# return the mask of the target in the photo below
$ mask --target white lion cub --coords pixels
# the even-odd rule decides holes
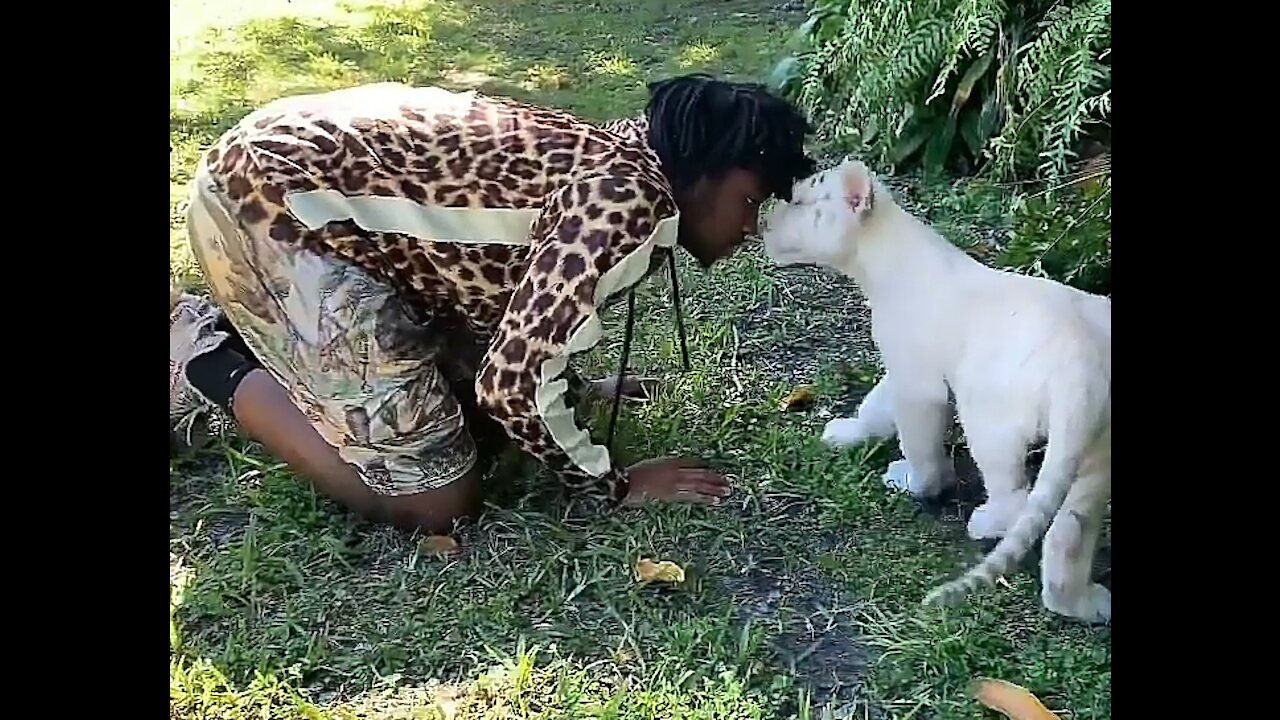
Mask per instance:
[[[855,417],[830,420],[822,438],[838,448],[897,434],[905,460],[894,462],[885,479],[919,497],[933,497],[956,480],[943,443],[952,394],[970,451],[982,473],[989,500],[972,514],[967,528],[972,538],[1001,537],[993,552],[963,576],[934,589],[924,601],[950,603],[1013,568],[1043,535],[1042,601],[1049,611],[1091,622],[1110,622],[1110,591],[1091,581],[1090,570],[1111,488],[1111,301],[1055,282],[992,269],[976,261],[894,202],[886,188],[858,160],[847,161],[796,183],[791,203],[779,202],[764,219],[762,236],[768,257],[777,264],[809,264],[830,267],[854,279],[871,307],[872,333],[887,371],[862,403]],[[1043,464],[1031,492],[1025,487],[1025,458],[1030,443],[1048,438]]]

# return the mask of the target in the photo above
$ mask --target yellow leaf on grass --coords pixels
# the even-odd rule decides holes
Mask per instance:
[[[430,555],[445,555],[458,549],[459,545],[455,539],[449,536],[441,535],[433,535],[421,540],[420,547],[423,553]]]
[[[1006,681],[989,678],[981,678],[973,685],[973,693],[977,701],[986,707],[1001,713],[1012,720],[1060,720],[1059,716],[1047,709],[1036,696],[1021,686]]]
[[[802,410],[812,405],[816,398],[816,394],[810,386],[797,386],[781,401],[779,409],[783,411]]]
[[[637,579],[644,582],[657,582],[680,583],[685,581],[685,575],[683,569],[676,563],[668,561],[655,562],[647,558],[642,558],[636,563],[635,570]]]

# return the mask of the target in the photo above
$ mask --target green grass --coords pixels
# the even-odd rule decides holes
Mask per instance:
[[[1110,630],[1065,622],[1039,609],[1034,565],[958,610],[920,610],[925,589],[979,556],[957,519],[970,500],[955,500],[930,515],[884,490],[877,478],[896,448],[836,453],[821,447],[815,436],[830,413],[848,410],[879,372],[866,336],[865,311],[847,282],[814,271],[776,269],[750,248],[708,273],[682,261],[681,283],[694,370],[682,374],[667,285],[659,279],[645,289],[633,349],[634,368],[665,379],[660,398],[624,412],[618,440],[623,461],[679,451],[707,458],[730,473],[738,490],[728,508],[652,507],[604,517],[559,495],[547,477],[517,461],[501,474],[483,518],[460,536],[461,553],[442,559],[422,554],[415,537],[358,521],[293,478],[258,448],[228,430],[202,452],[171,457],[171,718],[655,718],[989,717],[965,693],[971,677],[991,674],[1029,687],[1065,718],[1110,718]],[[598,119],[632,114],[641,106],[645,79],[692,68],[760,78],[774,60],[796,18],[771,2],[654,1],[635,6],[612,2],[452,0],[346,5],[316,0],[205,3],[171,0],[171,273],[196,286],[200,278],[183,245],[184,192],[196,155],[243,112],[271,97],[380,79],[474,87],[568,108]],[[636,584],[630,566],[644,555],[683,564],[688,578],[678,589]],[[777,401],[798,382],[817,383],[821,400],[804,413],[779,413]],[[604,317],[611,332],[585,363],[592,372],[617,367],[619,316]]]

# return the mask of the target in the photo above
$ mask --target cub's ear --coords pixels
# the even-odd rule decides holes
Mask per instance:
[[[841,177],[845,200],[851,210],[857,213],[870,208],[873,200],[873,183],[868,169],[861,161],[849,159],[845,161],[841,168]]]

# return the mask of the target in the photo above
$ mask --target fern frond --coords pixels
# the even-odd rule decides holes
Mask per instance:
[[[968,55],[978,55],[988,50],[998,34],[1001,20],[1008,10],[1004,0],[963,0],[956,9],[949,25],[949,49],[946,54],[946,60],[938,73],[926,102],[931,102],[944,91],[947,82],[955,71],[960,60]]]

